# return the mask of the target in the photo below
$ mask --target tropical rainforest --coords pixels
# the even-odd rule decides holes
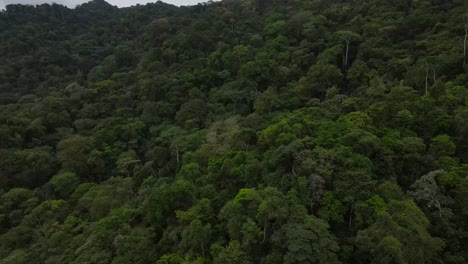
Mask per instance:
[[[126,264],[246,264],[363,263],[386,264],[468,264],[468,0],[229,0],[179,7],[160,2],[120,9],[101,0],[94,0],[72,9],[59,5],[9,5],[0,14],[0,264]]]

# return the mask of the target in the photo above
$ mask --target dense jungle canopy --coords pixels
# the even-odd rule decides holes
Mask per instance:
[[[72,9],[59,5],[10,5],[0,13],[0,264],[127,264],[249,264],[362,263],[385,264],[468,264],[468,0],[227,0],[180,8],[160,2],[120,9],[100,0],[95,0]]]

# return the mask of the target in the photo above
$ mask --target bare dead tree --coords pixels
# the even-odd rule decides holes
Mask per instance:
[[[348,66],[348,59],[349,49],[349,45],[351,41],[351,37],[345,37],[344,40],[346,44],[345,59],[344,66],[346,70]]]
[[[342,41],[344,41],[346,46],[345,49],[345,53],[343,57],[343,66],[346,71],[348,67],[349,56],[349,53],[350,45],[352,42],[360,39],[360,36],[357,34],[351,31],[345,30],[340,30],[334,33],[336,37]]]

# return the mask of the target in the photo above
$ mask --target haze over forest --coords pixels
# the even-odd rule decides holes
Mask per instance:
[[[70,8],[74,8],[78,5],[88,2],[87,0],[0,0],[0,10],[4,9],[6,5],[13,4],[33,5],[50,4],[54,3],[66,6]],[[139,4],[143,5],[149,3],[154,3],[158,1],[142,0],[109,0],[108,3],[119,7],[127,7]],[[167,0],[163,2],[170,4],[178,6],[184,6],[195,5],[203,2],[207,2],[209,1],[193,0]]]
[[[160,2],[126,8],[117,7],[102,0],[94,0],[72,9],[59,5],[10,5],[0,13],[0,264],[148,264],[304,264],[308,263],[331,264],[467,264],[468,260],[468,0],[231,0],[181,7]]]

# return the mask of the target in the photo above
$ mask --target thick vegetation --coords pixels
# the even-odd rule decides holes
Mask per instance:
[[[239,264],[354,263],[468,263],[468,2],[464,0],[253,0],[225,1],[181,8],[161,3],[118,9],[101,0],[95,0],[71,10],[58,4],[37,6],[9,5],[0,17],[0,263],[176,264],[189,263]]]

